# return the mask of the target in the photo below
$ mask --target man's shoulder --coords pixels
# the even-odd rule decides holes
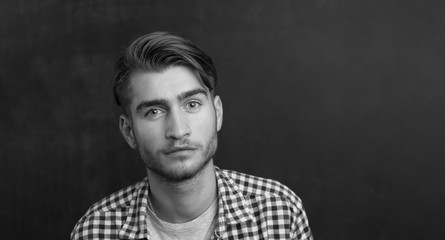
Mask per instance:
[[[227,209],[229,222],[232,224],[232,231],[239,232],[245,232],[262,239],[312,239],[307,217],[300,198],[289,188],[278,181],[261,177],[251,175],[231,170],[223,170],[217,169],[217,173],[222,199],[223,208]],[[240,221],[243,219],[247,220],[244,222]]]
[[[108,212],[118,211],[126,208],[130,205],[131,201],[136,195],[143,181],[138,182],[123,188],[111,194],[92,205],[87,211],[86,215],[98,214]]]
[[[302,208],[301,200],[290,188],[280,182],[276,180],[265,178],[244,173],[232,170],[220,170],[223,176],[227,177],[235,183],[235,186],[239,192],[241,192],[243,196],[250,199],[259,201],[264,200],[262,201],[284,202],[292,207]]]
[[[79,236],[84,236],[92,232],[92,229],[103,229],[104,225],[110,227],[115,226],[117,229],[110,229],[111,231],[116,233],[118,227],[127,217],[129,213],[129,209],[136,199],[138,194],[144,183],[145,179],[144,180],[133,184],[119,190],[111,194],[99,201],[93,204],[76,224],[71,235],[71,239],[78,239]]]

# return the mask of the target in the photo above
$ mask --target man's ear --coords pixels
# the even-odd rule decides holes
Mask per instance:
[[[222,102],[219,96],[217,94],[214,98],[214,105],[216,113],[216,121],[217,125],[216,126],[218,132],[221,129],[223,120],[223,109]]]
[[[124,138],[130,147],[134,149],[136,148],[136,143],[132,126],[131,120],[126,116],[122,114],[120,115],[119,124],[120,130]]]

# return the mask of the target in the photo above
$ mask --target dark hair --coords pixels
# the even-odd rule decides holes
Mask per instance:
[[[154,32],[143,36],[135,40],[125,51],[124,55],[116,62],[113,80],[113,93],[116,104],[122,107],[125,113],[129,99],[127,93],[129,78],[132,73],[139,70],[146,71],[162,71],[171,66],[185,66],[197,73],[197,76],[213,95],[217,81],[217,76],[215,67],[211,58],[201,50],[189,41],[175,34],[164,32]]]

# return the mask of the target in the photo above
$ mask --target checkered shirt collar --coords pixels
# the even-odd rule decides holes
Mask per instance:
[[[236,183],[227,175],[217,167],[215,167],[216,176],[219,195],[218,223],[215,229],[216,236],[222,236],[225,232],[225,226],[249,221],[254,220],[253,211],[250,205],[246,200],[241,192],[238,188]]]
[[[215,167],[215,170],[219,200],[218,201],[218,222],[215,231],[216,235],[220,236],[225,233],[225,226],[249,221],[254,219],[253,212],[250,204],[245,199],[243,195],[239,190],[236,184],[233,180],[217,167]],[[119,233],[119,237],[122,239],[142,239],[148,237],[148,231],[146,225],[146,219],[148,215],[148,196],[149,184],[147,176],[141,183],[136,192],[137,196],[131,200],[128,210],[129,214]]]
[[[128,208],[128,216],[121,229],[119,233],[119,239],[144,239],[148,235],[148,231],[146,225],[146,219],[148,215],[148,197],[149,188],[148,179],[147,177],[142,181],[140,182],[140,186],[138,186],[136,193],[136,197],[132,199]]]

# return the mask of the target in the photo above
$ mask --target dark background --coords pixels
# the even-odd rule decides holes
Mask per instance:
[[[440,239],[443,234],[445,190],[443,185],[445,169],[445,80],[445,1],[361,1],[353,0],[237,1],[84,1],[41,1],[10,0],[0,2],[0,90],[1,103],[0,219],[0,239],[67,239],[74,225],[92,203],[111,193],[144,177],[144,167],[137,154],[126,145],[118,130],[118,121],[109,93],[113,64],[126,46],[139,35],[158,30],[164,30],[176,32],[191,40],[213,57],[219,73],[219,92],[224,104],[224,122],[215,163],[221,167],[279,180],[293,189],[303,200],[315,239]]]

